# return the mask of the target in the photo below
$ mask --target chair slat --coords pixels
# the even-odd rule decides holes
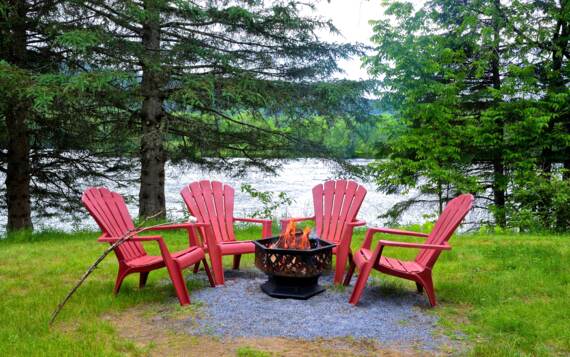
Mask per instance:
[[[228,241],[235,241],[236,239],[234,231],[234,224],[233,220],[234,214],[235,192],[233,188],[228,185],[224,185],[223,191],[224,193],[224,211],[225,225],[226,225],[225,229],[227,233]]]
[[[184,187],[181,192],[191,214],[197,217],[200,222],[210,223],[211,230],[217,242],[228,241],[235,241],[235,235],[233,225],[234,190],[229,185],[225,185],[217,181],[202,180],[198,182],[194,182]]]
[[[329,229],[328,236],[331,240],[336,241],[336,234],[337,230],[345,222],[340,222],[339,219],[340,214],[345,197],[347,182],[346,180],[339,180],[334,183],[334,193],[333,204],[331,212],[331,216],[330,225]]]
[[[324,204],[324,211],[322,237],[329,237],[329,232],[333,203],[334,195],[334,191],[335,181],[328,181],[324,183],[324,198],[323,196]]]
[[[212,199],[216,216],[212,217],[213,222],[211,223],[219,227],[220,237],[224,240],[229,241],[226,221],[225,202],[222,182],[214,181],[211,182],[212,192]]]
[[[323,229],[324,221],[323,223],[324,212],[323,201],[324,193],[324,189],[322,184],[318,184],[320,185],[315,186],[312,191],[313,195],[313,199],[315,219],[316,234],[320,237],[322,237]]]
[[[128,210],[122,196],[105,188],[89,188],[83,193],[82,202],[95,220],[104,234],[117,237],[124,235],[125,233],[134,228],[134,224],[128,213]],[[147,255],[141,243],[128,241],[119,246],[115,251],[119,260],[129,261]]]
[[[335,234],[332,240],[336,242],[342,238],[342,234],[348,222],[353,220],[348,218],[348,214],[352,205],[354,201],[355,194],[358,187],[357,183],[353,181],[348,181],[346,187],[344,195],[342,209],[337,220],[338,224]]]
[[[440,245],[447,242],[472,207],[473,196],[469,194],[464,194],[455,198],[448,203],[435,225],[426,242],[426,243]],[[434,264],[441,252],[437,250],[429,249],[421,249],[415,260],[419,264],[431,268]]]
[[[335,181],[328,181],[323,184],[316,185],[313,189],[313,203],[314,207],[316,232],[318,236],[329,241],[338,243],[342,238],[342,234],[347,224],[355,220],[362,203],[367,192],[365,188],[353,181],[341,180]]]

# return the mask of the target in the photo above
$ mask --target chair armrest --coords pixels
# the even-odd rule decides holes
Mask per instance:
[[[149,241],[157,241],[162,240],[162,236],[134,236],[127,239],[130,241],[146,242]],[[107,243],[114,243],[118,241],[124,237],[114,237],[103,235],[98,238],[98,242]]]
[[[388,228],[370,228],[369,230],[375,231],[373,232],[376,233],[381,233],[397,235],[408,236],[422,237],[426,238],[430,235],[429,234],[418,232],[401,230]]]
[[[346,252],[350,249],[350,245],[352,240],[352,236],[354,228],[359,226],[363,226],[367,223],[363,220],[355,220],[346,224],[341,233],[340,241],[333,243],[337,245],[339,249]]]
[[[149,231],[172,230],[180,230],[184,229],[188,231],[189,237],[188,236],[189,242],[189,246],[203,246],[203,242],[198,238],[195,232],[195,228],[200,228],[210,226],[210,223],[200,222],[185,222],[187,223],[170,224],[166,225],[162,225],[146,228],[141,231]]]
[[[363,226],[367,224],[366,223],[364,220],[355,220],[357,221],[350,222],[347,224],[353,227]]]
[[[381,233],[398,235],[407,236],[424,237],[428,237],[430,235],[423,233],[416,232],[385,228],[369,228],[366,233],[365,240],[361,248],[370,249],[372,241],[373,235],[377,233]]]
[[[210,225],[207,223],[179,223],[177,224],[173,224],[156,226],[147,228],[143,228],[144,231],[154,231],[167,230],[184,229],[188,229],[196,227],[202,227]]]
[[[427,244],[418,243],[400,242],[381,240],[377,243],[382,246],[390,246],[394,247],[413,248],[426,249],[445,250],[451,250],[451,246],[449,244],[445,243],[443,245]]]
[[[271,236],[272,234],[272,221],[271,219],[267,219],[245,218],[238,218],[234,217],[233,220],[243,222],[258,223],[262,224],[262,238],[267,238]]]
[[[266,219],[248,218],[238,218],[234,217],[233,220],[236,221],[244,222],[257,223],[261,223],[261,224],[269,222],[270,223],[272,222],[271,219]]]
[[[447,250],[451,250],[451,245],[450,247],[446,241],[443,245],[426,244],[416,243],[400,242],[381,240],[379,240],[377,245],[370,259],[373,263],[373,266],[377,266],[380,262],[380,258],[382,255],[384,247],[388,246],[409,248],[424,249]],[[368,245],[367,249],[370,249],[370,245]],[[368,231],[371,233],[370,236],[372,235],[372,231]],[[367,236],[368,239],[368,233]]]
[[[172,257],[165,243],[163,237],[156,235],[154,236],[133,236],[128,239],[129,241],[140,242],[156,241],[159,246],[161,254],[164,260],[167,265],[173,265]],[[124,237],[111,237],[103,235],[98,238],[98,241],[101,242],[114,243],[122,239]]]

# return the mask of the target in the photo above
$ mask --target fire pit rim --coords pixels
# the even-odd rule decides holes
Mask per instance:
[[[271,248],[263,244],[263,243],[276,241],[280,236],[275,236],[252,241],[253,244],[269,253],[278,253],[282,254],[286,253],[291,254],[301,254],[305,253],[308,254],[312,254],[321,250],[329,249],[335,247],[336,245],[320,238],[310,238],[309,241],[312,242],[317,242],[318,246],[314,248],[306,249],[280,248]]]

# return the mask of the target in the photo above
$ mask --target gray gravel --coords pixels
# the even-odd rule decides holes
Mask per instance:
[[[324,292],[307,300],[281,299],[271,298],[261,291],[260,286],[267,278],[258,271],[247,270],[245,271],[226,271],[226,286],[196,290],[192,292],[192,301],[203,303],[198,316],[184,321],[188,334],[206,334],[227,337],[284,337],[304,339],[346,337],[374,339],[383,344],[398,344],[432,350],[448,342],[445,337],[435,333],[437,317],[424,311],[428,305],[425,296],[416,293],[411,289],[388,292],[377,285],[367,287],[357,308],[347,303],[353,286],[344,289],[328,289]],[[332,276],[322,276],[320,280],[321,285],[332,286]]]

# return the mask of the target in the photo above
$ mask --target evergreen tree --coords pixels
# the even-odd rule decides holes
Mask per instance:
[[[105,123],[111,108],[100,100],[103,91],[116,100],[122,96],[114,84],[116,75],[109,73],[73,73],[67,70],[68,66],[58,40],[68,26],[61,12],[63,1],[28,1],[19,0],[0,2],[0,126],[0,169],[5,175],[5,186],[0,187],[0,208],[7,209],[7,230],[32,228],[32,210],[40,217],[62,212],[74,213],[79,205],[80,179],[85,180],[98,178],[115,179],[109,172],[121,169],[124,163],[120,160],[98,160],[93,154],[116,156],[117,150],[123,152],[121,141],[113,142],[112,137],[119,138],[124,131],[120,125]],[[114,107],[112,115],[118,118],[123,114]]]
[[[390,160],[373,164],[381,188],[388,192],[418,187],[422,193],[436,194],[441,208],[444,201],[459,191],[478,192],[479,202],[493,211],[495,224],[506,226],[510,218],[515,218],[526,203],[520,201],[520,192],[532,190],[538,177],[551,170],[553,162],[564,162],[563,153],[568,150],[568,130],[560,123],[568,109],[568,69],[567,44],[568,2],[514,2],[508,6],[497,0],[455,1],[435,0],[428,2],[417,12],[410,3],[394,2],[387,9],[388,19],[376,22],[374,40],[377,44],[377,54],[366,59],[371,73],[384,77],[383,100],[393,106],[397,116],[405,125],[405,129],[392,138]],[[415,203],[411,200],[396,206],[391,213],[394,218]],[[568,206],[568,198],[559,204]]]
[[[330,22],[301,14],[311,6],[299,1],[169,1],[163,0],[123,1],[76,0],[68,2],[66,12],[73,15],[74,21],[81,21],[71,37],[82,38],[88,49],[76,58],[91,70],[119,69],[133,78],[123,83],[123,89],[131,95],[140,133],[140,154],[141,164],[139,206],[142,218],[165,210],[164,185],[164,168],[168,156],[179,157],[182,153],[188,159],[204,164],[220,164],[227,168],[243,170],[238,161],[214,161],[210,158],[246,157],[245,164],[267,168],[267,163],[258,159],[265,157],[286,157],[295,152],[308,153],[311,147],[300,133],[272,127],[266,119],[270,114],[291,115],[318,110],[318,102],[334,95],[339,82],[322,83],[338,70],[337,59],[360,53],[358,46],[323,42],[316,34],[320,32],[337,32]],[[324,114],[340,108],[340,102],[320,110]],[[366,84],[352,86],[360,92],[367,88]]]

